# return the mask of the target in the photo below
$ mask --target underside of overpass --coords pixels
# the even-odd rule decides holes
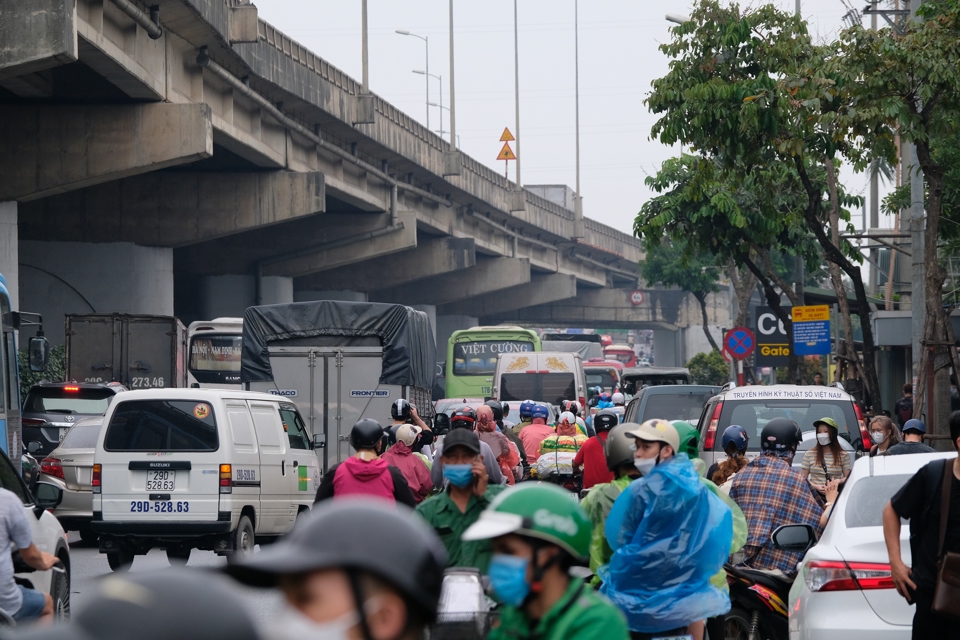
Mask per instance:
[[[0,69],[0,247],[13,247],[0,256],[0,266],[25,309],[42,311],[56,326],[64,313],[120,311],[179,315],[184,321],[234,314],[251,304],[331,297],[405,303],[428,309],[434,316],[556,326],[655,327],[669,329],[699,323],[684,293],[648,290],[646,305],[632,305],[628,293],[640,286],[638,242],[628,234],[584,218],[531,190],[524,190],[453,147],[375,94],[364,94],[357,82],[257,17],[256,7],[233,0],[157,0],[160,30],[111,0],[41,0],[0,5]],[[720,301],[711,308],[719,323],[728,312]]]

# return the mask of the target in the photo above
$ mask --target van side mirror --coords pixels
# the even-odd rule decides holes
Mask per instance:
[[[53,484],[47,483],[38,483],[36,487],[35,496],[35,506],[39,509],[45,510],[56,508],[61,503],[63,492],[61,488]]]
[[[325,448],[325,434],[314,434],[312,442],[314,449],[320,449]]]
[[[49,341],[45,337],[40,336],[29,339],[28,354],[30,372],[42,372],[46,370],[51,350]]]
[[[792,524],[778,527],[772,534],[771,538],[776,548],[786,551],[794,551],[805,552],[817,542],[817,537],[815,529],[811,526],[807,524]]]

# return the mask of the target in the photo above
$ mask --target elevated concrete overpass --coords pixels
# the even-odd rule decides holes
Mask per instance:
[[[258,17],[256,8],[239,0],[159,0],[151,7],[123,0],[40,0],[0,4],[0,79],[0,203],[0,245],[14,248],[0,256],[0,269],[20,292],[20,304],[54,319],[68,312],[105,311],[175,314],[186,320],[238,314],[249,304],[325,298],[365,299],[416,304],[449,325],[491,320],[674,329],[686,323],[683,295],[651,295],[654,306],[634,307],[625,294],[639,285],[640,244],[628,234],[575,214],[561,204],[513,184],[430,131]],[[725,323],[723,304],[717,304],[717,324]]]

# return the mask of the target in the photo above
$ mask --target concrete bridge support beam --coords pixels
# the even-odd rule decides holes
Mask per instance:
[[[445,360],[448,341],[453,332],[460,330],[468,329],[479,325],[479,319],[474,316],[461,315],[436,315],[437,337],[437,353],[438,361]]]
[[[174,314],[173,249],[140,246],[129,243],[95,243],[23,241],[19,246],[21,309],[42,313],[45,333],[54,345],[64,342],[64,315],[78,313],[108,313],[112,312],[167,315]]]
[[[120,242],[179,247],[288,221],[323,212],[325,208],[324,177],[320,172],[302,173],[284,171],[280,172],[159,172],[118,180],[21,204],[22,233],[27,237],[50,239],[56,241]]]
[[[0,3],[0,42],[6,43],[0,50],[0,79],[14,77],[78,60],[78,46],[76,30],[76,2],[66,0],[33,0],[29,3],[11,2]]]
[[[210,157],[214,151],[210,106],[200,104],[170,104],[59,106],[0,106],[0,140],[4,141],[4,152],[0,157],[0,200],[29,200]]]
[[[575,297],[577,295],[576,276],[566,274],[538,274],[532,276],[529,283],[505,289],[441,307],[440,311],[445,315],[465,314],[478,316],[485,321],[520,308],[544,304]]]
[[[443,305],[529,283],[531,278],[529,259],[516,258],[494,258],[478,260],[473,268],[427,279],[407,286],[375,291],[371,298],[379,301],[409,304],[424,304]]]

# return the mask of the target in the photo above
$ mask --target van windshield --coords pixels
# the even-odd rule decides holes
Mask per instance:
[[[720,434],[730,425],[738,425],[744,428],[749,436],[748,451],[760,451],[760,434],[766,423],[775,418],[781,417],[790,419],[797,423],[804,433],[815,431],[813,422],[825,418],[832,418],[838,426],[838,435],[849,443],[859,438],[859,426],[851,401],[799,400],[764,400],[724,401],[717,430],[715,450],[721,451],[722,447]]]
[[[122,402],[117,408],[110,421],[104,442],[104,448],[109,451],[146,451],[153,452],[176,451],[193,451],[212,452],[218,449],[219,443],[216,422],[212,406],[206,402],[179,400],[138,400]]]
[[[565,400],[576,400],[576,387],[573,373],[509,373],[501,376],[499,401],[503,402],[508,401],[521,402],[528,399],[535,401],[559,405]]]

